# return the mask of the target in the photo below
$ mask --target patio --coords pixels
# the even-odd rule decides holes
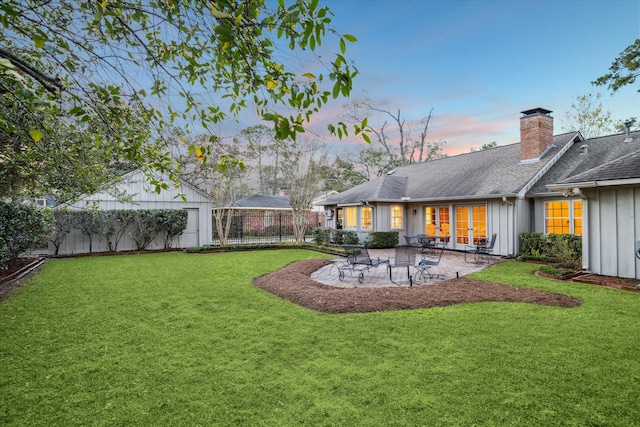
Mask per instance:
[[[397,267],[392,269],[393,283],[389,277],[388,265],[385,263],[365,271],[363,283],[358,283],[359,268],[352,272],[346,268],[344,278],[341,282],[338,273],[338,268],[334,263],[321,268],[311,274],[311,279],[322,284],[345,288],[368,287],[409,287],[410,283],[406,271],[406,267]],[[500,262],[501,258],[496,256],[489,256],[485,262],[478,263],[472,262],[465,262],[465,253],[456,251],[445,250],[438,266],[432,267],[431,272],[435,277],[418,285],[413,282],[413,286],[426,286],[439,283],[443,281],[465,276],[474,272],[480,271],[495,263]],[[393,266],[394,249],[369,249],[369,255],[373,258],[378,258],[382,261],[390,260]],[[414,276],[417,270],[411,266],[409,275]],[[417,254],[416,264],[420,261],[421,254]]]

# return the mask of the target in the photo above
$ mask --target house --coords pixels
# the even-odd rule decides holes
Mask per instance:
[[[520,233],[534,231],[545,233],[571,233],[583,236],[583,268],[598,274],[640,278],[640,260],[635,257],[636,247],[640,247],[640,217],[636,221],[633,213],[640,210],[640,132],[632,132],[585,140],[579,131],[553,135],[553,118],[550,110],[536,108],[523,111],[520,120],[520,143],[399,167],[385,175],[329,198],[324,202],[328,226],[356,231],[363,242],[370,231],[398,231],[400,236],[426,234],[448,241],[451,249],[460,250],[496,233],[495,255],[517,255],[520,245]]]
[[[234,205],[234,211],[242,217],[242,236],[259,235],[269,231],[272,227],[285,228],[287,231],[293,227],[293,210],[289,202],[289,196],[252,195],[237,201]],[[317,205],[325,200],[324,193],[315,197],[312,202],[312,208],[309,214],[309,228],[324,225],[324,209],[317,209]]]
[[[176,189],[171,182],[169,188],[158,193],[153,189],[144,173],[140,170],[136,170],[121,177],[110,191],[103,191],[81,197],[76,201],[59,205],[57,209],[65,208],[74,210],[89,209],[111,210],[142,209],[185,209],[188,213],[187,226],[183,234],[179,236],[173,246],[183,248],[211,244],[212,240],[212,213],[213,205],[208,195],[202,190],[183,180],[179,180],[179,185]],[[89,241],[78,229],[74,229],[65,237],[58,254],[76,254],[89,252]],[[107,242],[102,238],[96,238],[93,243],[93,252],[108,251]],[[130,237],[125,235],[119,245],[119,250],[129,250],[137,248]],[[164,243],[159,236],[149,245],[149,249],[160,249],[164,247]],[[50,243],[49,250],[50,255],[54,253],[55,249]]]

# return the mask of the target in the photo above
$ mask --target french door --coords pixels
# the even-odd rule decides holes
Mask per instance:
[[[442,206],[436,207],[427,206],[425,208],[425,234],[428,236],[435,236],[443,240],[449,238],[451,233],[450,226],[450,214],[449,207]]]
[[[487,230],[486,205],[467,205],[455,207],[455,216],[456,245],[460,248],[466,245],[476,245],[482,240],[487,238]]]

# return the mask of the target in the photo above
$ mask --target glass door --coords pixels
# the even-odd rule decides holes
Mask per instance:
[[[486,241],[487,234],[486,227],[487,220],[486,215],[486,205],[470,205],[468,206],[456,206],[455,210],[456,238],[455,242],[458,247],[462,247],[465,245],[477,245],[483,239]]]
[[[428,236],[434,236],[442,241],[449,241],[450,235],[450,216],[449,207],[429,207],[425,207],[425,234]]]

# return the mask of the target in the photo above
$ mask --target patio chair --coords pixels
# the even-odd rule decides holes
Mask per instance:
[[[389,274],[389,279],[393,284],[399,285],[393,280],[392,273],[393,268],[402,267],[407,267],[407,278],[411,287],[412,283],[412,278],[410,274],[410,267],[415,265],[416,252],[417,248],[412,246],[396,246],[394,251],[393,266],[390,260],[388,264]]]
[[[481,259],[483,256],[488,258],[488,256],[492,254],[498,233],[494,233],[491,238],[489,245],[486,245],[486,240],[484,244],[480,243],[474,246],[466,245],[465,248],[465,262],[470,262],[466,259],[468,254],[472,254],[475,263],[481,262]]]
[[[417,271],[414,279],[414,283],[419,284],[424,282],[427,280],[431,280],[435,277],[437,278],[441,276],[440,274],[433,274],[432,269],[439,266],[446,244],[444,243],[436,244],[435,254],[431,256],[427,256],[422,259],[415,267]]]
[[[417,237],[419,244],[421,248],[420,253],[423,254],[432,254],[432,255],[437,253],[436,237],[434,236],[420,235],[415,237]]]
[[[380,260],[380,257],[371,258],[366,247],[362,247],[352,252],[347,258],[347,265],[339,268],[339,280],[344,280],[345,274],[345,270],[349,270],[352,274],[358,271],[358,282],[363,283],[365,271],[369,271],[370,268],[375,268],[383,264],[387,264],[389,260]]]
[[[418,243],[415,237],[405,235],[404,237],[407,246],[417,246],[418,244]]]

